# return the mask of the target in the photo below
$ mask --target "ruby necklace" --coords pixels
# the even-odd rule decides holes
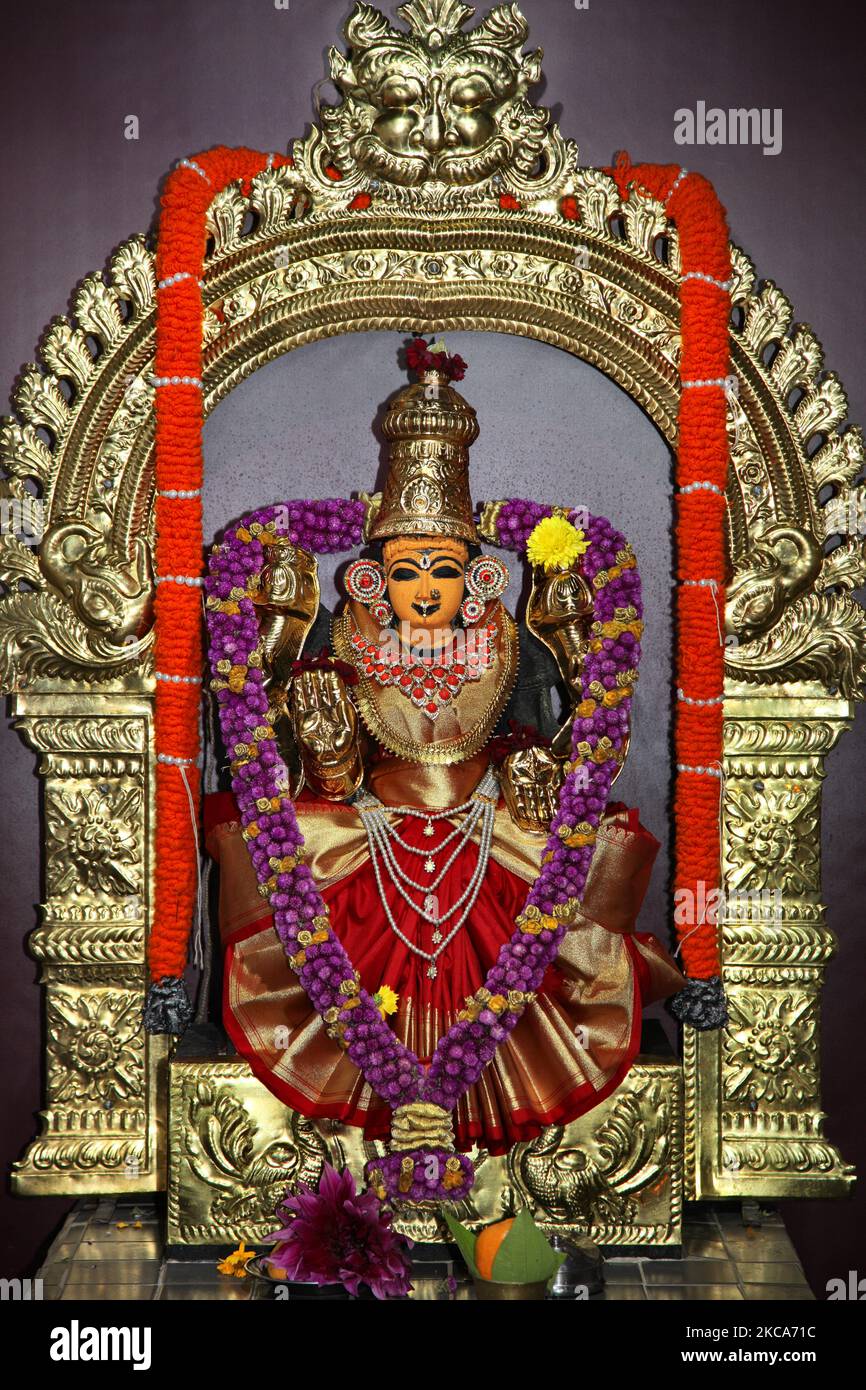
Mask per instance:
[[[432,656],[419,656],[404,646],[399,662],[383,660],[383,648],[379,642],[370,640],[357,630],[352,634],[351,643],[357,667],[368,677],[383,687],[392,687],[407,698],[431,721],[435,721],[443,708],[447,707],[467,682],[477,681],[492,665],[495,658],[496,623],[489,623],[486,627],[472,630],[472,645],[467,642],[465,650],[452,648]]]

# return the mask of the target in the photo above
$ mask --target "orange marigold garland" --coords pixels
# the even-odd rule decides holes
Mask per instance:
[[[156,869],[154,915],[149,941],[149,969],[152,982],[145,1011],[145,1024],[150,1031],[183,1032],[192,1010],[182,983],[198,889],[198,850],[194,824],[200,802],[199,719],[203,663],[201,586],[203,570],[202,502],[202,278],[206,239],[206,212],[216,194],[234,180],[248,181],[265,168],[291,163],[291,159],[243,148],[219,147],[180,162],[167,178],[163,192],[156,258],[158,289],[155,373],[156,533],[155,665],[157,678],[155,707],[156,781]]]
[[[726,214],[710,182],[675,165],[632,164],[624,152],[610,170],[623,197],[632,188],[661,202],[679,231],[681,267],[681,392],[676,469],[675,534],[677,590],[675,620],[677,637],[675,745],[677,768],[674,802],[674,884],[696,906],[715,896],[709,890],[720,887],[720,802],[722,784],[724,657],[723,617],[727,572],[724,536],[725,491],[728,471],[727,394],[736,386],[729,374],[729,330],[731,265]],[[719,1027],[726,1015],[721,987],[717,923],[702,910],[701,917],[677,930],[690,986],[672,1000],[672,1012],[698,1027]]]

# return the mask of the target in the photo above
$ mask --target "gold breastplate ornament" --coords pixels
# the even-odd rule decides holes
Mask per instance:
[[[370,660],[369,643],[382,652],[376,638],[379,630],[367,610],[352,600],[345,611],[331,624],[334,655],[355,667],[359,678],[351,693],[366,731],[387,752],[415,763],[441,765],[461,763],[475,756],[490,739],[513,689],[517,675],[519,659],[517,628],[513,618],[498,601],[489,606],[485,621],[479,628],[486,657],[468,666],[462,676],[443,665],[429,669],[443,671],[443,676],[424,675],[452,694],[439,702],[435,715],[423,706],[435,704],[428,697],[434,689],[420,684],[426,698],[406,694],[414,688],[418,673],[401,665],[396,676],[397,663],[378,663],[382,672]],[[403,686],[399,678],[408,673],[413,685]],[[364,651],[354,640],[358,635],[365,641]],[[448,685],[448,674],[456,677],[456,686]]]

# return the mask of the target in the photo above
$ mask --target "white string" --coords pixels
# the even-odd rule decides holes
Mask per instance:
[[[740,438],[739,389],[739,382],[736,375],[729,375],[725,380],[725,394],[728,409],[733,419],[734,425],[734,446],[740,445]]]
[[[680,582],[687,586],[709,587],[712,594],[715,606],[719,639],[719,645],[724,646],[724,636],[722,631],[721,618],[717,592],[718,588],[718,581],[714,578],[703,578],[701,579],[686,579]]]
[[[713,766],[718,766],[719,770],[719,798],[718,821],[719,846],[720,860],[721,859],[723,840],[723,812],[725,785],[725,777],[723,763],[718,759],[713,761]]]
[[[705,921],[700,923],[696,923],[680,940],[678,945],[673,953],[674,957],[678,956],[686,940],[696,931],[702,926],[706,925]]]
[[[197,817],[186,765],[180,764],[180,770],[188,799],[194,839],[196,858],[197,887],[196,916],[193,933],[193,962],[199,969],[203,968],[202,914],[202,875]]]
[[[204,779],[204,787],[205,793],[216,792],[218,787],[217,745],[214,718],[214,701],[206,694],[205,701],[205,715],[207,734],[205,742]],[[201,596],[203,614],[207,617],[207,613],[204,592]]]
[[[685,768],[679,764],[677,771],[684,770],[708,773],[719,777],[719,796],[718,819],[719,851],[721,859],[723,840],[723,813],[725,778],[723,764],[718,759],[706,768]],[[685,941],[701,927],[712,924],[707,922],[704,914],[704,921],[696,923],[680,940],[673,954],[674,958],[679,955]],[[717,910],[715,926],[719,933],[718,911]],[[724,904],[724,887],[721,888],[722,902]]]
[[[717,628],[720,646],[724,647],[724,634],[722,628],[722,621],[718,596],[718,582],[713,578],[710,583],[710,588],[714,603],[717,621]]]

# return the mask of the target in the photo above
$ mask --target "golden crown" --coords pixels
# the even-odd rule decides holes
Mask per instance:
[[[388,472],[377,511],[370,518],[367,537],[372,540],[411,535],[435,535],[455,537],[468,542],[478,542],[468,481],[469,448],[480,432],[475,411],[453,386],[447,358],[442,353],[442,366],[420,366],[420,379],[399,392],[389,404],[381,428],[390,445]]]

